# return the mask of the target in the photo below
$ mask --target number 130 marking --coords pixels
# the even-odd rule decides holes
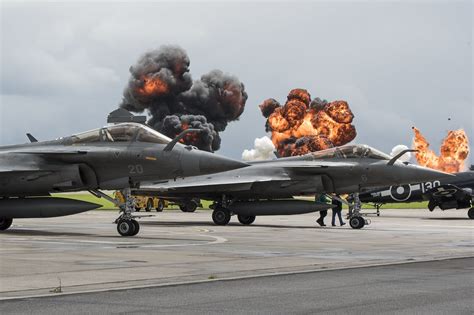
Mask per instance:
[[[435,181],[431,182],[426,182],[421,184],[422,192],[424,193],[429,190],[431,190],[431,189],[441,185],[440,181]]]

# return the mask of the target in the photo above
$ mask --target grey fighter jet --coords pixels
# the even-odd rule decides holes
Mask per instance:
[[[106,198],[113,202],[118,203],[100,190],[123,190],[126,200],[125,204],[119,204],[122,213],[116,222],[118,232],[124,236],[136,235],[139,230],[139,225],[132,215],[134,209],[129,190],[133,187],[137,187],[141,181],[160,180],[220,172],[247,166],[247,164],[180,144],[179,140],[189,132],[198,132],[192,129],[185,130],[173,140],[144,125],[136,123],[124,123],[97,129],[50,141],[39,142],[32,136],[28,134],[31,143],[27,144],[0,147],[0,230],[5,230],[10,227],[14,218],[33,218],[59,216],[77,213],[97,208],[96,204],[74,200],[49,197],[51,193],[81,191],[87,190],[96,196]]]
[[[361,203],[371,203],[376,207],[378,215],[381,205],[388,203],[402,203],[429,201],[427,207],[431,212],[437,207],[444,211],[450,209],[469,209],[467,215],[470,219],[474,219],[474,168],[472,165],[470,171],[454,173],[455,176],[443,180],[425,181],[398,186],[385,187],[368,191],[359,195]]]
[[[213,200],[213,222],[219,225],[226,225],[235,213],[242,224],[252,224],[256,216],[265,215],[298,214],[330,209],[331,205],[311,201],[291,200],[293,196],[332,194],[334,199],[341,194],[357,193],[369,187],[379,187],[384,185],[404,184],[416,181],[425,181],[439,179],[450,175],[445,173],[398,161],[401,156],[410,150],[402,152],[393,158],[377,150],[365,145],[347,145],[296,157],[283,158],[271,161],[255,162],[249,167],[206,176],[200,176],[160,183],[145,184],[135,191],[139,194],[154,195],[171,199],[176,198],[186,199],[197,198]],[[355,203],[351,212],[350,223],[353,228],[361,228],[367,223],[360,214],[360,203]]]

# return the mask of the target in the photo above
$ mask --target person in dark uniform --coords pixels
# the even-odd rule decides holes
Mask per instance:
[[[336,226],[335,222],[336,216],[337,215],[339,219],[340,226],[346,225],[344,224],[342,217],[342,202],[336,199],[332,199],[332,204],[336,206],[332,208],[332,226]]]
[[[326,226],[324,222],[324,218],[327,216],[328,210],[321,210],[323,211],[319,211],[320,215],[319,219],[316,220],[317,223],[321,226]],[[318,202],[327,203],[331,202],[330,201],[330,199],[324,194],[319,197]]]

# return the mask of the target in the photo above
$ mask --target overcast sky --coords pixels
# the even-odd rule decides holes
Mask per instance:
[[[0,145],[26,142],[25,132],[30,132],[40,139],[48,139],[104,125],[108,113],[117,107],[129,76],[129,67],[146,51],[164,44],[178,44],[187,51],[191,61],[191,73],[195,79],[215,68],[236,75],[244,83],[249,96],[244,114],[239,121],[231,123],[223,134],[221,154],[239,158],[243,149],[252,147],[254,138],[265,135],[264,120],[257,106],[266,98],[273,97],[283,103],[290,89],[305,88],[313,95],[330,100],[346,99],[353,111],[358,135],[355,142],[368,144],[388,152],[397,144],[411,145],[413,125],[419,127],[437,151],[447,129],[464,128],[473,143],[473,71],[472,24],[473,6],[471,1],[375,2],[262,2],[258,3],[234,2],[222,4],[209,2],[176,3],[114,2],[63,3],[59,2],[16,2],[1,1],[1,78]]]

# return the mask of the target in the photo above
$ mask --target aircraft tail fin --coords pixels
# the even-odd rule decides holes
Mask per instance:
[[[26,135],[32,144],[33,143],[38,142],[38,141],[32,134],[28,133]]]

